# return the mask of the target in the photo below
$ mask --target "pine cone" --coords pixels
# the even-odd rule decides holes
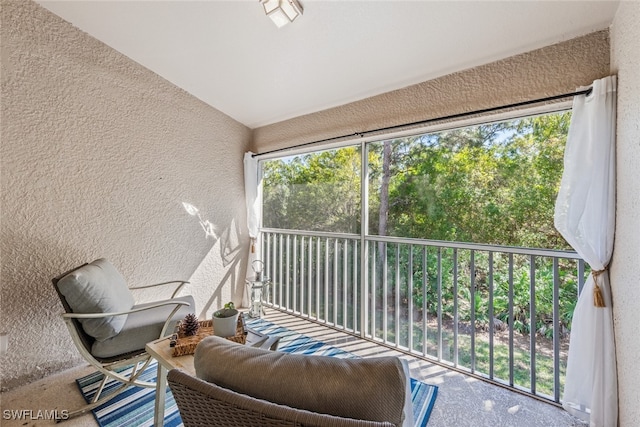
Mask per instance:
[[[196,335],[200,326],[198,322],[198,318],[193,314],[187,314],[184,319],[181,325],[181,332],[183,336],[189,336]]]

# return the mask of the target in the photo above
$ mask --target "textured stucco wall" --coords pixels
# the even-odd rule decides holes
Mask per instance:
[[[255,129],[252,144],[252,150],[259,152],[362,131],[497,106],[568,92],[609,74],[609,48],[608,31],[604,30],[561,43],[453,74],[341,106]]]
[[[197,298],[197,313],[210,315],[213,309],[233,297],[239,302],[248,244],[245,222],[242,156],[248,145],[252,131],[31,2],[2,0],[1,208],[1,296],[0,331],[9,332],[9,352],[1,357],[0,382],[5,389],[80,362],[60,316],[62,310],[49,279],[64,270],[102,256],[110,258],[132,285],[155,283],[167,279],[184,278],[192,280],[189,291]],[[189,202],[200,210],[201,218],[188,215],[181,202]],[[209,237],[200,222],[213,224]],[[141,295],[143,301],[161,295]]]
[[[640,161],[640,2],[623,1],[620,5],[611,28],[612,64],[612,73],[618,74],[617,145],[617,182],[616,229],[613,255],[610,270],[614,305],[613,309],[616,341],[619,394],[619,426],[640,426],[640,371],[638,367],[638,355],[640,351],[640,179],[638,172]]]

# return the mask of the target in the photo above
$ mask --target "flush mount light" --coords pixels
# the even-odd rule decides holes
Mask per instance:
[[[279,28],[295,20],[298,16],[302,14],[302,6],[295,0],[259,0],[262,4],[264,8],[265,14],[271,18],[275,25]]]

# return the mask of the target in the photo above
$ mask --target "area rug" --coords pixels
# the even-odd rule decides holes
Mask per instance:
[[[100,427],[117,427],[144,426],[153,427],[153,421],[155,397],[155,389],[138,387],[131,387],[115,398],[92,411]],[[323,355],[341,358],[352,358],[358,356],[262,319],[252,319],[247,321],[247,326],[264,333],[281,337],[278,350],[289,353]],[[416,380],[411,378],[412,399],[414,413],[415,427],[421,427],[426,426],[437,396],[437,387]],[[102,374],[97,372],[76,380],[82,394],[87,402],[91,400],[102,378]],[[165,407],[165,426],[174,427],[182,426],[178,409],[169,388],[167,388]],[[154,361],[139,378],[146,381],[156,381],[157,367]],[[103,393],[107,393],[119,386],[115,380],[109,380]]]

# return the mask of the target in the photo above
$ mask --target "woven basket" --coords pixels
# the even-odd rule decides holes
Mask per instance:
[[[196,335],[189,336],[185,336],[180,332],[181,328],[180,328],[182,321],[178,322],[176,326],[175,332],[170,341],[171,345],[173,348],[172,356],[177,357],[187,355],[194,354],[196,347],[203,338],[213,335],[213,324],[212,319],[198,322],[200,326]],[[243,318],[241,314],[238,318],[236,336],[226,337],[226,339],[245,345],[246,341],[247,334],[245,330]]]

